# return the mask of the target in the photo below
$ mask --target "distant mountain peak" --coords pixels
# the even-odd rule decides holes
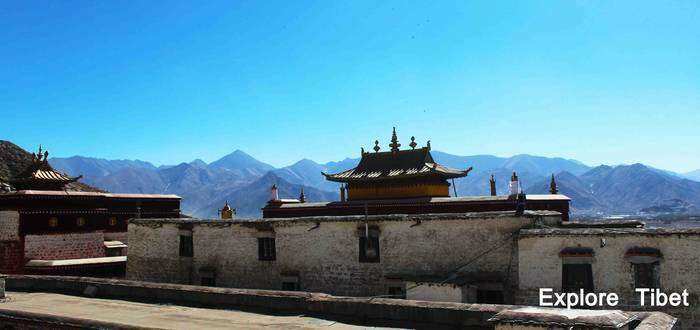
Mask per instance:
[[[200,159],[196,159],[192,161],[189,164],[195,167],[198,167],[203,168],[207,167],[207,163]]]
[[[252,171],[261,174],[274,169],[274,167],[258,160],[239,149],[236,149],[235,151],[209,164],[210,167],[218,168],[222,168],[230,170],[243,170]]]

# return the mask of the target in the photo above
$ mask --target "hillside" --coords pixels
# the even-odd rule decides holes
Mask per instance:
[[[25,169],[31,164],[32,160],[31,154],[13,143],[8,141],[0,140],[0,183],[5,183]],[[66,190],[79,191],[103,191],[99,189],[80,182],[73,182],[66,186]]]
[[[560,192],[572,198],[572,207],[575,211],[587,213],[595,212],[610,213],[634,213],[642,211],[650,212],[654,210],[683,210],[689,212],[700,210],[700,182],[693,181],[676,177],[641,164],[606,166],[598,166],[577,177],[569,173],[560,173],[555,176]],[[529,187],[526,192],[533,193],[547,193],[549,186],[549,180],[544,179]]]
[[[270,189],[273,184],[279,188],[278,193],[280,198],[298,198],[302,188],[303,188],[307,202],[313,202],[337,200],[338,194],[334,192],[323,191],[312,187],[290,183],[276,175],[276,172],[269,172],[250,184],[228,194],[216,197],[203,207],[195,212],[195,214],[208,217],[213,217],[217,216],[217,211],[223,206],[225,201],[228,201],[231,206],[236,209],[238,217],[259,217],[261,214],[261,209],[271,197],[271,193]]]
[[[700,169],[698,170],[692,171],[684,174],[684,178],[685,177],[688,179],[700,182]]]

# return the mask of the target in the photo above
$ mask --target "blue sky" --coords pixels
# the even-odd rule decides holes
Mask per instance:
[[[321,162],[358,156],[361,145],[369,149],[376,138],[388,145],[392,125],[396,127],[405,146],[413,134],[421,145],[429,138],[434,149],[462,155],[487,154],[506,156],[523,153],[574,158],[591,165],[642,162],[649,165],[682,172],[700,168],[700,1],[455,1],[397,1],[378,4],[374,1],[218,1],[214,2],[170,1],[19,1],[0,4],[0,109],[3,129],[0,138],[10,140],[29,150],[42,143],[56,156],[82,155],[106,158],[144,159],[161,165],[201,158],[209,162],[239,148],[272,165],[284,166],[305,157]]]

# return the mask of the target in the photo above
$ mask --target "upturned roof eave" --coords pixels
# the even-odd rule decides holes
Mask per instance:
[[[435,176],[440,177],[447,179],[458,178],[467,176],[469,171],[459,171],[459,173],[452,173],[434,170],[428,172],[409,174],[405,174],[394,176],[363,177],[359,178],[347,178],[337,177],[337,175],[348,172],[343,172],[336,174],[330,174],[322,173],[326,178],[327,180],[335,182],[353,182],[374,181],[393,180],[410,178]]]

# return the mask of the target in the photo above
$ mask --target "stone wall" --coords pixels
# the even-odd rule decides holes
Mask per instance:
[[[281,289],[283,276],[296,276],[301,290],[353,296],[367,296],[386,295],[393,278],[405,276],[428,275],[448,275],[461,266],[467,264],[460,272],[468,276],[483,277],[504,282],[506,302],[512,301],[512,289],[517,281],[517,259],[514,236],[520,228],[532,226],[535,221],[557,222],[559,213],[545,212],[529,212],[526,216],[515,217],[512,212],[495,212],[491,213],[400,216],[369,216],[367,225],[376,227],[380,233],[380,263],[359,263],[359,236],[364,230],[364,217],[352,216],[257,221],[253,222],[210,220],[132,220],[129,226],[129,250],[127,272],[127,279],[200,284],[203,269],[208,273],[215,269],[217,286],[244,288]],[[276,246],[276,261],[258,261],[258,237],[275,236]],[[194,258],[179,257],[179,233],[183,225],[190,225],[194,244]]]
[[[406,293],[406,299],[413,300],[435,301],[456,302],[462,302],[464,298],[463,293],[464,289],[458,285],[452,284],[422,283],[408,282],[406,287],[414,288]]]
[[[617,308],[631,310],[640,310],[638,295],[634,290],[634,275],[632,265],[624,256],[629,249],[636,247],[648,247],[658,249],[662,254],[659,267],[659,275],[660,285],[663,292],[681,292],[686,288],[690,294],[690,308],[673,307],[661,308],[647,307],[647,310],[659,310],[680,318],[680,327],[686,328],[699,321],[700,309],[700,253],[700,234],[668,233],[656,233],[639,230],[632,232],[590,230],[590,234],[582,234],[586,230],[579,230],[577,234],[522,235],[518,241],[519,257],[519,290],[516,300],[517,304],[538,305],[539,288],[551,288],[556,292],[561,292],[562,278],[562,260],[559,255],[563,248],[574,247],[591,248],[594,252],[591,265],[593,274],[594,290],[598,292],[613,292],[619,294],[620,302]]]
[[[234,309],[262,313],[304,314],[359,325],[410,328],[437,329],[494,329],[488,320],[497,313],[516,306],[504,305],[488,305],[435,302],[423,302],[378,298],[374,299],[364,298],[337,297],[319,293],[217,288],[206,288],[195,286],[80,277],[58,276],[14,275],[7,278],[6,282],[9,296],[14,291],[39,292],[50,292],[82,296],[88,290],[93,293],[95,298],[100,298],[212,308]],[[4,322],[4,315],[0,312],[0,322]],[[91,325],[90,320],[85,320],[84,325]],[[99,328],[117,328],[103,325]]]
[[[23,252],[23,243],[21,238],[19,235],[19,213],[16,211],[0,211],[0,273],[17,273],[21,272],[24,263]]]
[[[17,241],[20,239],[19,234],[19,212],[15,211],[0,211],[0,241]]]
[[[179,257],[179,229],[177,224],[170,224],[154,222],[142,225],[129,225],[129,232],[130,242],[128,250],[127,273],[128,278],[148,281],[185,284],[192,283],[192,258]],[[210,242],[214,245],[218,242]]]
[[[23,245],[21,240],[17,241],[6,241],[0,242],[0,273],[19,273],[22,271],[24,263],[23,250]]]
[[[63,276],[31,276],[13,275],[6,279],[8,295],[12,296],[12,291],[41,292],[51,292],[82,296],[88,291],[96,298],[113,299],[209,308],[235,309],[259,313],[303,314],[356,325],[428,329],[494,329],[494,324],[487,321],[499,312],[521,308],[523,306],[413,301],[396,299],[339,297],[316,293],[214,288],[205,288],[196,286]],[[32,328],[42,328],[41,324],[50,325],[52,329],[99,328],[129,328],[121,325],[93,321],[88,318],[74,319],[30,312],[10,313],[0,311],[0,323],[14,325],[24,329],[28,323]],[[643,315],[638,329],[671,329],[675,320],[665,315]]]
[[[26,235],[24,239],[24,255],[25,259],[51,260],[72,259],[93,258],[105,256],[104,237],[102,231],[97,232],[61,234],[31,235]]]

